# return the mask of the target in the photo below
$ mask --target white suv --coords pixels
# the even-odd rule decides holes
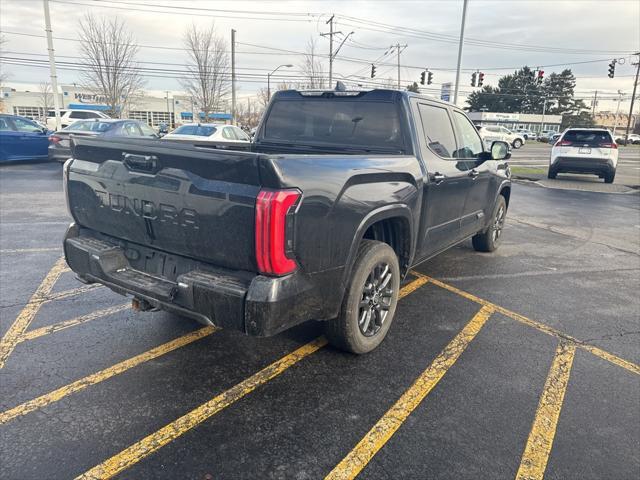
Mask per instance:
[[[607,183],[613,183],[615,176],[618,158],[618,148],[610,132],[606,129],[590,128],[571,128],[566,130],[552,147],[548,172],[548,178],[554,179],[558,173],[588,173],[597,175]]]
[[[488,126],[482,126],[477,129],[486,145],[490,146],[492,142],[498,140],[506,142],[516,149],[520,148],[525,144],[525,140],[524,136],[518,133],[515,133],[502,126],[497,126],[492,125]]]
[[[111,118],[102,112],[91,110],[75,110],[60,110],[61,120],[61,128],[65,128],[76,121],[97,118]],[[55,111],[51,110],[47,112],[47,118],[46,122],[47,126],[50,130],[56,130]]]

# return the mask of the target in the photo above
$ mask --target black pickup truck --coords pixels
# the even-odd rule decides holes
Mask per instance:
[[[460,109],[425,96],[390,90],[361,91],[278,92],[269,105],[249,151],[231,151],[204,145],[152,140],[74,138],[73,157],[64,165],[65,191],[73,220],[63,241],[66,260],[82,282],[100,282],[116,292],[133,297],[133,306],[141,310],[163,309],[221,327],[238,329],[250,335],[270,336],[309,319],[323,321],[330,343],[357,354],[371,351],[383,340],[393,320],[401,281],[411,267],[470,237],[476,250],[492,251],[498,247],[511,192],[508,144],[494,141],[488,153],[472,123]]]

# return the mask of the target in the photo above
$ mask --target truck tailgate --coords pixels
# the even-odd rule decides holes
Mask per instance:
[[[78,224],[104,234],[164,251],[197,259],[222,267],[243,270],[255,270],[254,226],[255,222],[255,203],[260,187],[257,154],[196,147],[167,141],[149,140],[73,138],[73,158],[68,171],[67,192],[71,213]]]

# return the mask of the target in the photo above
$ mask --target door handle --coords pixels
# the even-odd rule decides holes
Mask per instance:
[[[476,169],[472,169],[469,173],[468,175],[472,178],[474,179],[478,177],[479,176],[479,172]]]
[[[436,183],[434,184],[439,184],[443,182],[446,178],[446,176],[438,172],[435,172],[432,176],[432,180]]]

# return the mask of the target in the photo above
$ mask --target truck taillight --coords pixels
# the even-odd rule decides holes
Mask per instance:
[[[286,254],[292,250],[292,228],[293,214],[301,197],[301,192],[295,188],[286,190],[261,190],[258,195],[256,203],[255,220],[255,250],[258,269],[263,274],[280,276],[293,272],[297,267],[297,263]]]
[[[48,138],[48,139],[51,143],[56,144],[60,142],[62,138],[56,135],[50,135]]]

